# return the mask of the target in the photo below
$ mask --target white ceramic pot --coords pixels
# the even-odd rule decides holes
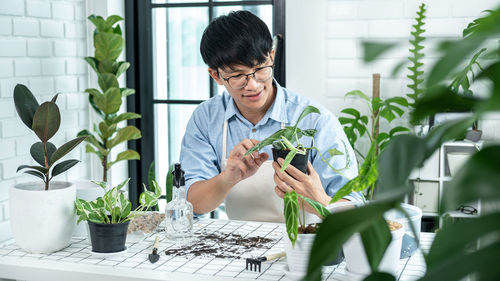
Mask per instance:
[[[402,245],[401,254],[400,258],[406,258],[411,256],[418,248],[418,244],[420,240],[421,222],[422,214],[422,210],[415,206],[404,203],[399,204],[405,211],[409,216],[409,218],[406,217],[404,213],[396,209],[392,209],[384,214],[384,218],[387,220],[395,221],[404,225],[405,231],[403,238]],[[412,229],[412,225],[415,230],[415,234]]]
[[[363,244],[359,233],[355,233],[351,238],[344,243],[343,248],[346,264],[346,270],[351,273],[352,276],[360,276],[365,277],[371,273],[371,269],[368,262]],[[397,230],[391,232],[392,236],[392,240],[387,249],[379,265],[379,271],[389,273],[395,276],[398,272],[402,241],[403,236],[405,231],[403,226]],[[352,280],[357,278],[353,278]]]
[[[10,221],[13,237],[18,245],[27,252],[34,253],[50,253],[63,249],[69,245],[75,224],[75,216],[74,201],[76,197],[76,189],[70,182],[51,182],[48,191],[44,191],[44,182],[29,182],[17,184],[10,188]]]
[[[77,180],[72,182],[76,189],[76,197],[80,199],[88,201],[92,201],[99,197],[104,196],[104,191],[101,187],[94,183],[89,180]],[[88,226],[87,221],[82,221],[78,224],[76,224],[73,234],[74,237],[88,237]],[[78,218],[75,218],[75,224],[76,222]]]
[[[304,274],[306,273],[309,259],[310,252],[315,238],[316,234],[299,234],[294,247],[292,245],[285,228],[284,227],[283,233],[284,237],[283,241],[286,254],[286,258],[289,271]]]

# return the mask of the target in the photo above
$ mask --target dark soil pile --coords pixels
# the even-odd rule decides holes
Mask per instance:
[[[238,234],[216,232],[210,233],[195,233],[195,237],[194,241],[188,244],[172,248],[166,250],[165,254],[169,256],[182,256],[188,258],[194,256],[204,256],[208,257],[240,259],[245,257],[243,255],[259,249],[270,249],[278,240],[258,236],[250,237],[244,237]]]

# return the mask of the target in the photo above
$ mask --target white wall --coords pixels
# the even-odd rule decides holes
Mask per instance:
[[[353,106],[361,109],[362,105],[355,99],[344,100],[345,93],[357,89],[371,96],[372,90],[371,79],[372,73],[381,73],[381,97],[404,95],[408,92],[406,85],[409,81],[406,77],[407,72],[403,71],[396,77],[390,77],[391,70],[396,63],[408,56],[409,43],[407,43],[416,12],[421,1],[410,0],[318,0],[312,1],[286,0],[286,24],[287,88],[312,98],[326,105],[337,117],[343,108]],[[437,55],[432,51],[435,41],[444,38],[459,38],[462,31],[468,23],[479,16],[481,11],[499,6],[500,0],[430,0],[425,2],[427,7],[426,32],[423,36],[427,37],[425,44],[425,70],[430,66]],[[386,55],[373,64],[367,65],[362,63],[362,50],[360,46],[361,39],[369,39],[385,41],[400,41],[404,43]],[[490,116],[482,125],[486,139],[500,139],[500,120],[499,116]]]
[[[86,54],[85,0],[62,1],[0,0],[0,181],[0,244],[10,239],[8,196],[9,187],[15,183],[38,179],[15,171],[20,164],[30,164],[32,160],[29,151],[32,144],[37,141],[36,137],[20,120],[16,113],[12,97],[15,84],[22,83],[29,87],[40,103],[51,99],[55,93],[60,93],[57,103],[61,111],[62,119],[61,128],[52,141],[58,146],[75,137],[79,130],[88,126],[88,108],[87,95],[83,92],[87,85],[87,66],[82,59]],[[87,161],[89,157],[82,146],[66,156],[82,160],[82,162],[66,173],[57,177],[56,180],[66,180],[70,178],[88,178],[89,172]]]

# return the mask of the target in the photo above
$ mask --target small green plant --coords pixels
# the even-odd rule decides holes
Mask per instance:
[[[169,166],[169,170],[168,170],[165,182],[165,190],[166,194],[165,195],[166,203],[170,202],[172,200],[173,194],[173,175],[172,173],[174,169],[174,164],[173,164]],[[155,192],[154,191],[154,186],[158,186],[158,184],[156,180],[155,165],[154,160],[150,165],[148,173],[148,181],[149,191]],[[152,206],[150,210],[155,211],[159,211],[159,208],[157,203],[156,205]]]
[[[409,41],[412,47],[409,51],[413,55],[407,59],[413,64],[407,67],[410,72],[410,74],[406,76],[411,80],[412,84],[408,84],[407,87],[412,91],[406,95],[411,99],[410,107],[414,108],[416,102],[421,97],[424,92],[423,86],[424,80],[423,76],[424,74],[423,68],[424,64],[422,61],[424,54],[422,51],[425,47],[421,44],[426,38],[422,34],[426,31],[422,28],[425,23],[424,21],[426,17],[426,7],[424,2],[419,6],[419,10],[417,11],[416,24],[413,25],[414,29],[411,33],[412,38]]]
[[[323,218],[330,214],[328,210],[320,203],[316,201],[298,194],[294,191],[285,193],[284,198],[284,213],[287,233],[293,247],[295,244],[299,231],[304,232],[307,226],[305,224],[305,211],[304,204],[306,203],[313,207],[319,215]],[[299,208],[298,198],[302,199],[302,208]],[[301,215],[299,209],[302,209]]]
[[[377,163],[377,157],[382,150],[387,146],[392,138],[399,134],[411,131],[403,126],[397,126],[393,128],[388,132],[379,132],[378,126],[380,119],[384,119],[390,124],[399,117],[402,117],[408,105],[408,101],[403,97],[394,97],[386,99],[376,98],[371,99],[359,90],[348,92],[345,97],[354,96],[361,98],[365,103],[369,112],[369,116],[361,114],[357,109],[351,108],[346,108],[340,112],[349,115],[349,118],[344,116],[339,118],[339,122],[344,126],[344,131],[355,152],[364,160],[360,167],[358,176],[351,180],[338,191],[332,199],[332,202],[339,200],[353,191],[358,192],[366,190],[366,196],[372,198],[378,176]],[[363,137],[367,137],[370,143],[370,147],[367,153],[363,154],[358,148],[357,141]]]
[[[72,159],[63,161],[57,164],[54,164],[72,150],[86,138],[85,136],[76,138],[57,148],[54,144],[48,141],[57,133],[60,126],[61,120],[60,112],[56,102],[58,94],[53,97],[51,101],[42,103],[40,106],[35,97],[27,87],[21,84],[17,84],[14,90],[14,101],[17,112],[24,124],[37,135],[40,141],[33,144],[30,149],[30,153],[32,157],[39,165],[22,165],[17,168],[18,171],[25,169],[24,173],[35,176],[43,180],[45,184],[45,190],[49,190],[49,184],[52,178],[66,171],[78,163],[80,160]]]
[[[90,88],[85,91],[89,94],[89,102],[91,106],[97,114],[103,120],[98,124],[94,124],[93,129],[94,133],[87,130],[83,130],[78,133],[78,136],[87,136],[86,152],[95,154],[99,157],[103,170],[103,182],[107,181],[107,173],[111,166],[120,161],[127,160],[136,160],[140,159],[140,155],[135,151],[130,149],[120,152],[114,160],[109,159],[112,148],[124,142],[141,138],[141,133],[139,129],[134,126],[119,127],[118,124],[123,121],[127,120],[140,118],[141,115],[129,112],[118,114],[123,98],[135,93],[135,90],[127,88],[120,88],[118,81],[118,77],[129,69],[130,63],[123,61],[116,61],[124,49],[124,42],[120,25],[115,24],[124,19],[116,15],[109,16],[106,20],[99,16],[92,15],[87,18],[94,24],[96,28],[93,35],[94,41],[95,53],[94,57],[85,57],[86,61],[96,73],[98,78],[98,84],[101,90]]]
[[[298,128],[298,124],[303,118],[312,113],[320,114],[320,111],[316,107],[308,105],[301,113],[294,126],[287,126],[284,128],[279,130],[250,149],[243,155],[245,156],[250,155],[252,152],[257,151],[266,146],[271,145],[276,149],[290,150],[287,155],[281,168],[282,172],[288,167],[293,159],[297,154],[306,155],[307,151],[313,149],[319,151],[314,145],[314,136],[318,131],[315,129],[309,129],[303,130]],[[346,166],[341,169],[335,169],[328,161],[333,157],[339,155],[343,155],[343,153],[336,149],[329,149],[330,158],[325,159],[321,153],[318,153],[324,162],[333,170],[338,173],[350,165],[349,155],[347,154]],[[312,147],[306,147],[298,141],[303,136],[311,137],[313,145]]]
[[[77,198],[75,202],[76,213],[78,217],[78,223],[81,221],[90,221],[95,223],[108,224],[112,224],[121,223],[129,221],[135,217],[142,215],[144,211],[151,207],[156,205],[158,200],[161,195],[161,191],[156,182],[153,182],[153,186],[154,192],[149,191],[146,187],[144,192],[139,197],[139,205],[135,210],[131,211],[132,204],[122,191],[120,190],[126,185],[130,179],[126,179],[125,181],[114,187],[108,189],[106,182],[93,182],[105,190],[105,194],[93,201],[87,201]]]

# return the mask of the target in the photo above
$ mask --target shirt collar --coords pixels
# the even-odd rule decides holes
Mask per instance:
[[[258,124],[265,124],[268,120],[270,118],[276,121],[281,122],[287,123],[288,121],[286,109],[286,101],[285,94],[283,89],[277,82],[273,77],[273,83],[276,87],[277,91],[275,99],[273,103],[264,116],[259,122]],[[235,115],[240,115],[242,118],[241,114],[237,108],[231,95],[225,90],[224,94],[228,96],[227,103],[227,107],[225,111],[224,119],[228,120]]]

